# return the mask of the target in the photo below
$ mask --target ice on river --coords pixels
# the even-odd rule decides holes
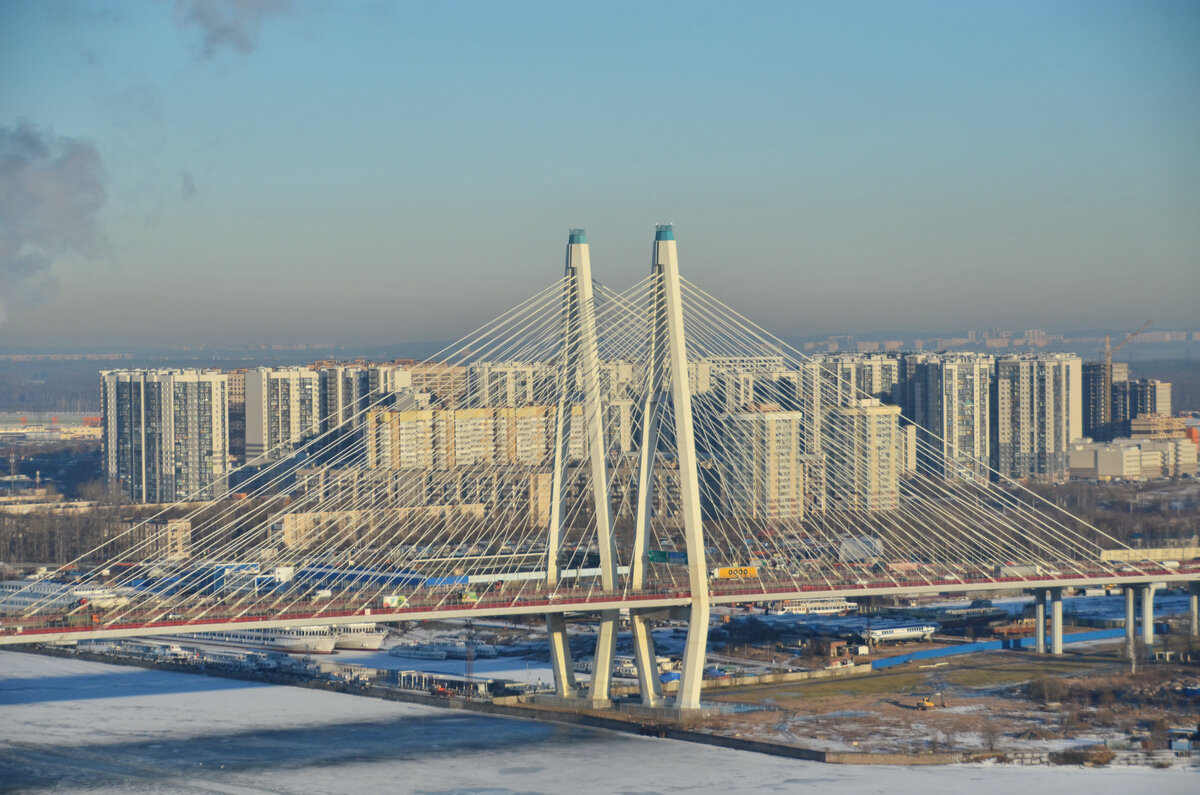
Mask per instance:
[[[35,791],[249,793],[417,792],[422,793],[792,792],[832,788],[863,793],[990,793],[1154,790],[1157,794],[1200,791],[1200,774],[1186,770],[1041,768],[966,765],[930,768],[891,768],[829,765],[582,728],[500,718],[321,691],[0,651],[0,790]]]

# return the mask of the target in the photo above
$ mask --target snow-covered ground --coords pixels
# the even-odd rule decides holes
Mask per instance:
[[[391,656],[385,648],[380,652],[362,651],[338,651],[335,657],[337,662],[387,670],[404,670],[461,675],[465,675],[467,664],[466,660],[433,660]],[[553,682],[553,673],[548,662],[531,660],[521,657],[476,658],[473,662],[473,676],[477,678],[504,679],[533,685]]]
[[[527,633],[524,642],[536,651],[532,655],[479,658],[473,661],[473,677],[502,679],[534,685],[553,683],[553,674],[549,662],[549,649],[543,631],[506,623],[478,621],[474,623],[476,631],[512,629]],[[396,642],[390,639],[379,652],[338,650],[335,656],[336,661],[386,670],[407,670],[459,675],[466,675],[466,660],[432,660],[390,655],[389,650]],[[446,637],[465,637],[465,629],[439,625],[433,628],[418,627],[405,632],[402,637],[403,642],[430,643]],[[682,655],[683,637],[670,629],[660,629],[653,632],[656,651],[659,656]],[[618,633],[617,654],[632,654],[632,635],[628,632]],[[595,635],[594,627],[573,624],[568,626],[572,636]],[[589,674],[576,672],[578,682],[590,681]],[[576,649],[575,660],[586,658]]]
[[[685,743],[527,721],[496,718],[340,694],[0,651],[0,790],[31,791],[250,793],[421,792],[551,793],[664,792],[793,792],[805,789],[845,789],[860,793],[988,793],[1152,790],[1157,793],[1191,793],[1200,790],[1200,774],[1186,770],[1042,768],[967,766],[904,768],[823,765]]]

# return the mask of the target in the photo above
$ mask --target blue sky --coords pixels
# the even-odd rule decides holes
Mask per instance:
[[[684,275],[782,335],[908,329],[1124,327],[1153,317],[1159,327],[1195,326],[1200,285],[1200,5],[1193,2],[509,3],[204,0],[112,3],[11,1],[0,4],[0,216],[0,345],[129,345],[150,339],[170,344],[380,343],[453,338],[558,277],[568,228],[587,227],[596,277],[619,288],[645,275],[654,223],[675,222]]]

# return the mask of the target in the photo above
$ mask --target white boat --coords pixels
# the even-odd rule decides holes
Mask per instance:
[[[478,640],[464,640],[448,639],[435,642],[431,647],[444,651],[447,659],[468,659],[471,655],[475,658],[493,658],[497,656],[495,647]]]
[[[336,639],[327,626],[268,629],[227,630],[197,633],[182,633],[172,637],[210,645],[278,651],[294,654],[330,654],[334,651]]]
[[[859,607],[856,603],[840,597],[823,597],[819,598],[786,600],[773,603],[768,612],[772,615],[786,615],[791,614],[838,615],[856,611]]]
[[[614,677],[632,679],[637,678],[638,673],[635,661],[632,657],[626,657],[616,656],[611,670]]]
[[[335,637],[335,648],[351,650],[368,650],[375,651],[379,650],[383,641],[387,636],[387,632],[378,628],[374,623],[363,623],[361,624],[349,624],[333,626],[332,631]]]
[[[910,640],[921,640],[928,641],[939,628],[937,624],[920,624],[867,630],[864,634],[864,638],[869,644],[873,645],[883,642]]]
[[[389,651],[390,656],[420,659],[445,660],[447,656],[446,652],[438,648],[418,644],[402,643],[392,647]]]

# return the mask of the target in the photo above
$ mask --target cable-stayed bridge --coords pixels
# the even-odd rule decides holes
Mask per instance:
[[[835,363],[814,361],[680,276],[673,228],[657,228],[648,277],[620,292],[593,279],[585,234],[570,232],[564,277],[412,370],[411,388],[381,392],[322,426],[326,431],[267,451],[240,499],[172,509],[191,522],[186,540],[167,522],[141,522],[72,562],[65,577],[14,585],[0,595],[0,644],[253,628],[504,615],[545,615],[559,695],[577,695],[564,614],[595,613],[599,626],[589,699],[607,700],[620,612],[628,609],[644,702],[662,703],[649,621],[672,617],[690,621],[677,707],[698,707],[711,605],[805,598],[1011,590],[1034,591],[1041,619],[1049,601],[1053,621],[1052,648],[1060,652],[1062,588],[1110,583],[1127,587],[1127,635],[1132,639],[1134,587],[1142,592],[1145,615],[1152,615],[1153,583],[1191,582],[1194,625],[1200,560],[1164,567],[993,471],[929,428],[904,431],[898,409],[858,390]]]

